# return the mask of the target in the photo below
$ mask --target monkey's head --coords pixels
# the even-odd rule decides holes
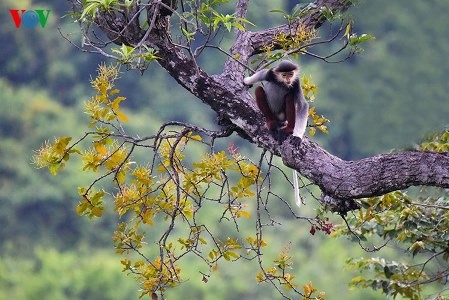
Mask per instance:
[[[298,76],[299,72],[299,66],[289,61],[284,60],[273,70],[278,82],[285,84],[287,87],[291,87]]]

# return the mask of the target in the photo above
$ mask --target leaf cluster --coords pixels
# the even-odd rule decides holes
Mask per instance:
[[[438,132],[432,135],[419,145],[419,149],[422,151],[428,151],[441,153],[444,152],[449,152],[449,130],[443,130],[445,131]]]
[[[392,261],[387,261],[381,258],[373,258],[363,259],[349,260],[348,265],[351,268],[361,271],[368,271],[372,273],[373,279],[370,279],[363,276],[358,276],[352,279],[351,285],[358,287],[364,288],[368,287],[377,290],[382,290],[383,293],[395,297],[400,295],[408,299],[417,300],[422,299],[421,294],[422,286],[418,284],[408,284],[411,283],[428,279],[427,275],[418,269],[399,263]]]
[[[340,226],[334,234],[338,235],[343,234],[348,235],[361,242],[367,241],[369,237],[377,236],[388,242],[393,241],[398,245],[403,246],[410,255],[424,261],[411,265],[378,258],[372,258],[353,260],[349,260],[349,267],[371,273],[372,279],[360,276],[353,279],[353,285],[361,287],[370,287],[374,289],[381,289],[385,294],[394,296],[401,295],[410,299],[421,299],[421,293],[423,289],[423,284],[432,282],[444,280],[449,271],[449,252],[447,241],[449,229],[449,213],[447,209],[447,199],[443,196],[437,199],[430,197],[420,199],[419,204],[403,192],[396,191],[379,197],[365,199],[361,203],[363,207],[358,213],[348,218],[347,223],[348,227]]]

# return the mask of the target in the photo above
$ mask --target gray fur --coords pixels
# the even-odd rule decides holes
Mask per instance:
[[[244,78],[244,84],[247,85],[251,85],[257,82],[264,81],[266,78],[269,70],[265,69],[258,71],[251,76]]]

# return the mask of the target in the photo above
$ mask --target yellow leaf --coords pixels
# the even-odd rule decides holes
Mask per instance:
[[[131,263],[132,262],[128,259],[126,258],[121,260],[121,264],[124,265],[124,270],[122,271],[125,271],[130,267]]]
[[[349,35],[351,28],[351,23],[348,23],[348,26],[347,24],[346,29],[344,35],[345,36]]]
[[[126,97],[120,96],[115,99],[113,100],[116,102],[120,102],[126,100]]]
[[[112,96],[120,92],[120,90],[119,89],[115,89],[110,92],[110,96]]]
[[[202,140],[201,136],[197,135],[190,136],[191,139],[198,141],[202,141]]]
[[[313,107],[309,108],[309,110],[308,115],[312,116],[316,114],[315,109],[315,107]]]
[[[238,211],[236,214],[236,215],[239,219],[242,215],[243,216],[249,219],[251,218],[251,214],[249,212],[245,211]]]
[[[59,170],[59,165],[57,164],[51,164],[53,165],[49,165],[49,167],[48,167],[51,174],[55,176],[56,176]]]
[[[310,281],[308,284],[304,285],[303,286],[304,295],[309,296],[314,292],[316,291],[313,287],[312,283]]]
[[[144,261],[138,261],[134,263],[134,267],[137,268],[138,268],[144,265],[145,264]]]
[[[126,115],[119,111],[117,111],[116,114],[117,114],[117,118],[120,120],[125,121],[123,122],[128,122],[128,117]]]
[[[116,178],[118,182],[118,183],[123,184],[126,178],[126,171],[125,173],[122,169],[121,171],[117,173]]]
[[[117,97],[115,100],[114,99],[110,105],[114,111],[115,111],[119,110],[120,104],[120,102],[126,99],[126,97]]]
[[[92,214],[97,217],[101,217],[103,213],[103,209],[104,211],[103,207],[97,206],[95,207],[93,207],[92,210]]]
[[[215,272],[218,268],[218,264],[216,263],[213,265],[212,266],[211,271]]]
[[[289,281],[293,280],[295,276],[290,275],[292,274],[286,273],[284,276],[285,280]]]
[[[318,125],[318,129],[322,132],[326,134],[330,133],[329,132],[327,128],[327,126],[323,125],[319,126]]]
[[[102,144],[98,143],[94,143],[94,146],[98,154],[103,155],[107,155],[108,153],[108,151],[106,147]]]
[[[265,278],[263,272],[261,271],[257,274],[256,278],[258,282],[262,282],[264,279]]]
[[[79,203],[76,208],[76,210],[77,214],[81,216],[85,211],[86,210],[86,206],[85,203]]]
[[[152,211],[148,210],[147,210],[143,216],[143,221],[144,223],[149,225],[150,226],[154,226],[154,223],[152,219],[153,213]]]
[[[316,133],[316,129],[317,128],[313,127],[309,129],[309,134],[312,138]]]

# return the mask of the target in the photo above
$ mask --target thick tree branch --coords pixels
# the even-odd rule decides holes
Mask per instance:
[[[303,175],[318,185],[327,194],[339,199],[350,199],[377,196],[393,191],[403,189],[411,186],[424,185],[449,188],[449,155],[440,153],[412,151],[384,154],[355,161],[344,161],[330,154],[316,144],[305,139],[299,147],[295,147],[295,138],[291,137],[280,147],[281,155],[285,164],[290,167],[297,169]]]

